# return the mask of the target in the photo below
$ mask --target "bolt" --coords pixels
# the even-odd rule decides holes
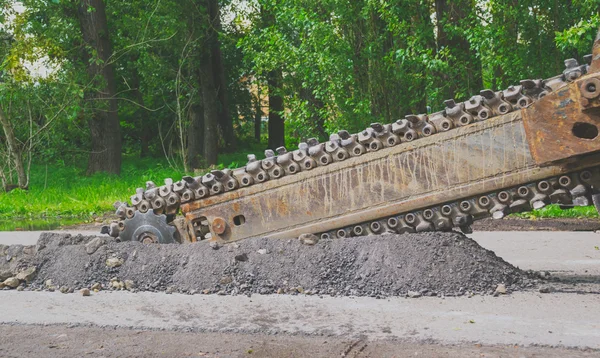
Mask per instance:
[[[214,219],[212,223],[212,228],[215,233],[215,234],[220,235],[224,233],[226,229],[226,225],[227,227],[225,220],[222,218],[218,217]]]

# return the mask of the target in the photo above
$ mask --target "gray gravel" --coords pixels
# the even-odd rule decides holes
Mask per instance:
[[[112,238],[51,233],[42,234],[35,248],[17,245],[0,247],[0,253],[11,256],[10,260],[0,260],[0,272],[8,271],[16,272],[35,265],[38,274],[26,289],[47,288],[68,292],[101,283],[105,289],[113,286],[119,289],[231,295],[256,293],[267,294],[283,293],[294,294],[344,295],[382,297],[391,296],[450,296],[474,293],[493,294],[498,284],[505,284],[508,292],[535,286],[535,276],[519,270],[463,235],[453,232],[374,236],[320,241],[314,246],[304,245],[298,240],[250,239],[216,248],[204,243],[185,245],[146,245],[135,242],[117,243]]]

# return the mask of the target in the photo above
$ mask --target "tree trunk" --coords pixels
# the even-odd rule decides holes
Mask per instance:
[[[18,186],[23,189],[26,189],[28,186],[28,177],[25,170],[22,159],[22,155],[21,150],[18,145],[18,143],[14,133],[14,130],[10,121],[1,108],[0,109],[0,123],[2,126],[6,139],[8,152],[13,162],[14,167],[17,173]]]
[[[218,37],[221,30],[220,12],[217,0],[208,0],[208,11],[210,24],[207,35],[212,38],[212,58],[215,81],[219,103],[219,125],[225,144],[225,148],[229,151],[235,150],[236,142],[231,113],[230,113],[226,79],[222,56],[221,45]]]
[[[81,0],[77,13],[84,42],[92,51],[83,50],[83,58],[86,64],[89,81],[89,87],[85,89],[84,98],[89,109],[88,123],[91,137],[91,151],[87,170],[88,174],[102,171],[119,174],[121,167],[121,135],[116,94],[116,86],[114,72],[114,67],[108,60],[112,53],[108,30],[104,0]]]
[[[260,89],[259,89],[255,103],[255,107],[254,128],[254,137],[257,142],[260,143],[261,139],[261,132],[262,120],[263,112],[261,102],[260,93]]]
[[[150,142],[154,136],[154,133],[151,127],[150,128],[150,123],[144,123],[141,130],[140,139],[140,158],[145,158],[149,156],[150,152],[149,146]]]
[[[280,94],[282,89],[281,90],[282,75],[281,70],[276,70],[269,72],[267,80],[268,85],[269,97],[268,146],[272,150],[285,145],[285,135],[284,120],[282,116],[284,109],[283,99]]]
[[[314,95],[314,91],[308,88],[301,88],[300,93],[300,98],[308,103],[310,116],[310,120],[311,124],[314,124],[314,127],[318,135],[320,141],[327,141],[329,137],[325,129],[325,118],[322,116],[320,111],[324,108],[324,103]]]
[[[204,131],[203,156],[209,166],[217,163],[218,151],[218,99],[214,81],[214,75],[212,58],[210,50],[206,50],[202,57],[200,71],[200,80],[204,111]]]
[[[131,88],[133,91],[133,96],[137,106],[135,107],[134,122],[135,127],[139,129],[138,136],[139,134],[140,150],[140,159],[149,156],[149,144],[153,136],[152,123],[148,119],[148,113],[145,108],[143,95],[140,89],[140,80],[137,68],[133,67],[131,77]],[[135,59],[130,62],[134,63]]]
[[[204,115],[202,107],[199,105],[192,105],[189,114],[190,120],[190,124],[187,131],[187,154],[186,158],[188,162],[186,166],[190,169],[198,169],[202,167],[202,159],[204,144]]]

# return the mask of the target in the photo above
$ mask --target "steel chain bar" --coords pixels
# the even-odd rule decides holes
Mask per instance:
[[[138,188],[128,203],[115,203],[116,215],[121,219],[110,224],[109,234],[116,238],[125,228],[125,221],[132,219],[137,211],[145,214],[152,209],[156,215],[165,214],[173,218],[178,213],[181,204],[264,182],[329,164],[419,139],[488,119],[527,107],[538,100],[586,74],[589,64],[580,65],[574,58],[565,61],[566,70],[560,75],[546,80],[523,80],[520,84],[501,91],[486,90],[464,102],[445,101],[446,109],[433,114],[409,115],[390,124],[375,123],[360,133],[350,134],[344,130],[332,134],[328,142],[320,143],[314,137],[300,144],[298,149],[288,153],[285,147],[265,151],[265,159],[259,161],[254,154],[249,154],[247,166],[235,169],[214,170],[202,176],[194,177],[186,176],[176,183],[168,177],[160,187],[151,181],[146,182],[146,188]],[[509,213],[541,208],[549,203],[584,205],[591,203],[591,193],[584,179],[565,176],[563,180],[570,179],[569,185],[562,185],[556,178],[475,198],[468,199],[401,215],[319,234],[323,237],[359,236],[367,233],[441,231],[458,227],[467,232],[472,221],[486,217],[501,218]],[[597,180],[598,174],[591,177]]]

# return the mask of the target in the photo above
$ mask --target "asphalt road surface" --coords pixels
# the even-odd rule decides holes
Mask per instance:
[[[520,268],[548,271],[571,281],[586,283],[563,286],[553,293],[523,292],[497,297],[409,298],[392,298],[388,299],[275,295],[251,296],[186,295],[155,293],[100,292],[89,297],[62,293],[0,291],[0,351],[3,356],[80,356],[91,353],[101,356],[350,356],[429,356],[462,357],[496,356],[551,357],[600,356],[600,234],[561,232],[477,232],[471,236],[482,245]],[[36,234],[19,233],[19,243],[32,244],[37,240]],[[14,243],[14,234],[0,233],[0,244]]]

